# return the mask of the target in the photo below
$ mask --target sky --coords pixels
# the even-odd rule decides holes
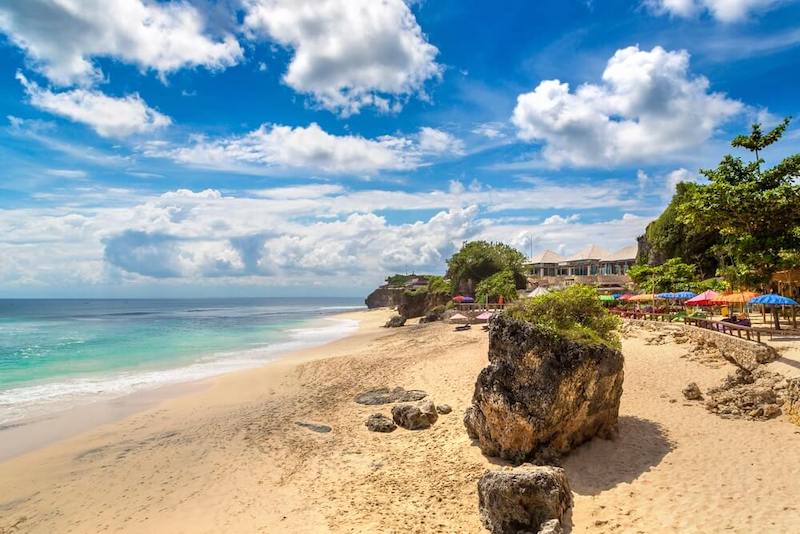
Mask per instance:
[[[698,170],[715,166],[730,149],[729,140],[756,120],[767,125],[799,112],[800,2],[787,0],[575,0],[482,2],[467,0],[0,0],[0,297],[362,296],[393,272],[444,272],[447,258],[467,240],[505,241],[528,255],[548,249],[568,255],[593,242],[611,251],[631,245],[668,202],[678,181],[704,181]],[[800,122],[790,125],[785,141],[764,155],[769,162],[800,150]]]

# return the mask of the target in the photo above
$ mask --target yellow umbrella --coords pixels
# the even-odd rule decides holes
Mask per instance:
[[[651,294],[642,294],[638,295],[635,295],[629,298],[628,301],[650,301],[654,300],[654,296]]]
[[[759,295],[759,293],[749,292],[738,292],[725,295],[721,295],[714,300],[714,302],[729,303],[735,303],[744,304],[749,302],[750,300]]]

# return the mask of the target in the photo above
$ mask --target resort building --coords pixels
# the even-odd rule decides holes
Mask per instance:
[[[525,265],[529,274],[529,281],[532,286],[555,287],[561,287],[579,283],[597,286],[599,290],[616,291],[625,290],[632,283],[626,272],[635,262],[637,254],[637,245],[632,245],[612,253],[596,245],[590,245],[572,256],[564,257],[553,251],[546,250],[528,260]]]

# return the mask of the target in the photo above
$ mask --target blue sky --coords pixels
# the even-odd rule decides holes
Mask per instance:
[[[550,249],[568,254],[594,242],[612,251],[630,245],[669,200],[677,180],[699,180],[697,169],[712,166],[730,149],[727,141],[757,119],[768,124],[797,113],[800,2],[782,0],[690,0],[509,2],[365,0],[199,0],[195,1],[103,0],[34,0],[0,3],[0,158],[0,296],[361,295],[391,271],[443,272],[445,259],[466,239],[503,240],[526,252]],[[800,129],[793,123],[785,142],[766,155],[769,160],[800,150]]]

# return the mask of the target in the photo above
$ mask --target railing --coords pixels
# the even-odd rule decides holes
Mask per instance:
[[[751,327],[739,325],[727,322],[700,318],[684,317],[684,323],[690,325],[712,330],[740,338],[744,337],[748,340],[754,340],[761,343],[761,331]]]
[[[462,311],[489,310],[501,310],[505,308],[508,304],[490,303],[456,303],[455,306],[457,310]]]
[[[665,313],[660,313],[646,312],[630,310],[608,310],[612,313],[621,317],[634,319],[666,322],[670,322],[673,314]]]

